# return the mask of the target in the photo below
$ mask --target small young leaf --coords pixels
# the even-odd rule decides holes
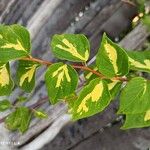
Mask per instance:
[[[137,70],[146,72],[150,73],[150,51],[143,51],[137,52],[139,51],[135,52],[129,51],[127,52],[129,56],[130,68],[133,70]]]
[[[100,79],[101,78],[97,78],[93,80],[88,84],[88,85],[84,87],[82,91],[80,92],[79,97],[74,103],[74,107],[72,108],[71,112],[73,115],[73,119],[75,120],[91,116],[102,111],[107,107],[111,100],[111,97],[109,92],[108,89],[106,82]]]
[[[46,72],[45,76],[46,86],[48,91],[48,95],[51,102],[53,104],[57,103],[60,99],[62,99],[71,94],[74,92],[77,86],[78,82],[78,76],[76,71],[69,65],[68,65],[61,63],[56,63],[52,65],[51,65]]]
[[[150,109],[150,99],[149,101],[150,95],[150,82],[145,79],[141,77],[136,77],[131,80],[130,80],[126,86],[123,90],[121,94],[120,101],[120,107],[118,113],[125,114],[138,114],[145,112]]]
[[[90,48],[88,39],[82,34],[67,34],[57,35],[58,34],[54,35],[51,43],[52,49],[53,52],[55,56],[61,59],[65,60],[69,60],[75,62],[86,62],[88,60],[89,56],[89,54]]]
[[[9,95],[11,93],[13,86],[13,82],[10,76],[9,63],[5,64],[4,63],[0,63],[0,96]]]
[[[117,94],[118,94],[120,89],[121,89],[122,82],[118,80],[105,80],[107,83],[108,89],[111,95],[112,99],[114,99]]]
[[[7,100],[4,100],[0,101],[0,112],[2,112],[10,108],[11,107],[11,103]]]
[[[136,114],[128,114],[126,115],[126,119],[124,124],[122,128],[121,126],[121,129],[127,129],[136,128],[149,127],[150,125],[150,111],[149,113],[149,119],[147,120],[145,119],[146,113]]]
[[[98,75],[93,74],[92,72],[86,71],[84,72],[84,76],[88,84],[91,80],[92,80],[98,77],[96,76]],[[97,71],[99,69],[94,65],[90,65],[89,67],[94,70]]]
[[[27,56],[29,54],[30,48],[30,37],[28,32],[23,26],[17,25],[10,25],[8,26],[0,25],[0,61],[3,62],[7,62],[14,59]]]
[[[128,57],[126,53],[120,46],[113,42],[104,34],[103,37],[101,44],[101,46],[99,50],[96,58],[96,62],[98,69],[101,73],[107,77],[111,78],[117,76],[123,76],[127,74],[129,70],[128,59]]]
[[[5,123],[8,129],[13,130],[17,130],[17,128],[20,132],[24,133],[28,128],[30,123],[31,117],[31,113],[29,109],[25,107],[20,107],[18,108],[6,118]]]
[[[42,119],[44,118],[48,118],[48,116],[44,111],[40,110],[34,110],[34,113],[35,117]]]
[[[34,62],[28,61],[20,60],[18,66],[16,78],[17,78],[17,83],[21,88],[27,92],[31,92],[35,85],[35,73],[38,66],[39,68],[39,64]]]

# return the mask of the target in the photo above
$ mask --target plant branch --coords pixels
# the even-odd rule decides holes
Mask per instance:
[[[123,2],[132,6],[136,6],[137,5],[133,2],[129,0],[120,0]]]
[[[39,107],[46,102],[47,102],[48,97],[47,96],[39,100],[34,104],[28,107],[34,109]]]
[[[86,70],[87,71],[91,72],[96,75],[102,79],[109,79],[100,73],[92,69],[87,66],[83,65],[79,65],[73,64],[72,67],[76,69]],[[20,60],[25,60],[39,63],[43,65],[49,66],[53,64],[53,63],[48,61],[35,58],[34,58],[30,56],[31,57],[27,57],[19,59]],[[39,107],[47,101],[48,97],[44,97],[46,98],[43,98],[36,103],[28,107],[30,109],[34,109]],[[129,81],[127,80],[129,79],[122,77],[115,77],[111,79],[115,80],[119,80],[123,82]],[[4,121],[8,115],[0,119],[0,123],[4,122]],[[15,106],[15,103],[12,105]]]
[[[48,61],[35,58],[31,57],[24,57],[26,58],[21,58],[18,60],[26,60],[36,62],[41,64],[44,65],[48,66],[53,64],[53,63]]]
[[[91,72],[99,77],[103,79],[109,79],[100,73],[92,69],[87,66],[83,65],[76,65],[74,64],[70,66],[74,67],[72,68],[79,69]],[[49,66],[53,64],[53,62],[51,62],[44,60],[39,59],[31,57],[27,57],[19,59],[22,60],[26,60],[35,62],[39,63],[43,65]],[[128,81],[128,79],[124,77],[115,77],[111,79],[115,80],[119,80],[123,82]]]
[[[33,109],[35,109],[39,107],[46,102],[47,102],[48,97],[47,96],[37,101],[35,104],[28,106],[28,108],[32,110]],[[3,123],[8,116],[10,114],[6,115],[5,117],[1,118],[0,119],[0,124]],[[16,107],[15,104],[13,104],[14,108]]]
[[[0,123],[3,123],[8,115],[0,119]]]

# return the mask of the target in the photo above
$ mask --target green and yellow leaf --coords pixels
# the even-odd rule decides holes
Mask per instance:
[[[148,110],[147,110],[144,117],[144,121],[150,121],[150,109]]]
[[[145,79],[141,77],[136,77],[131,80],[130,80],[126,86],[123,90],[121,94],[120,101],[120,105],[118,113],[125,114],[138,114],[148,111],[146,110],[150,110],[150,99],[149,101],[150,95],[150,82]]]
[[[89,56],[89,54],[90,48],[88,39],[82,34],[67,34],[57,35],[57,34],[53,36],[51,44],[54,55],[58,58],[65,60],[69,60],[75,62],[86,62],[88,60]]]
[[[22,60],[20,60],[18,65],[17,72],[17,76],[16,74],[17,79],[17,83],[21,88],[27,92],[31,92],[35,85],[35,76],[36,70],[39,66],[39,64],[34,62]]]
[[[13,82],[10,75],[9,64],[10,63],[4,64],[6,63],[0,63],[0,96],[7,95],[9,95],[11,93],[13,86]]]
[[[52,65],[51,65],[46,72],[45,76],[46,86],[48,91],[48,95],[51,103],[54,104],[60,100],[68,96],[74,92],[77,86],[78,82],[78,76],[76,71],[69,65],[68,65],[61,63],[56,63]]]
[[[28,32],[23,26],[17,25],[0,25],[0,61],[3,62],[7,62],[14,59],[24,57],[28,55],[30,51],[30,37]]]
[[[138,52],[140,51],[135,52],[129,51],[128,53],[129,57],[130,67],[132,70],[137,70],[150,73],[150,51],[142,51]]]
[[[120,47],[120,46],[113,42],[104,34],[103,37],[100,48],[96,57],[96,62],[98,69],[101,73],[107,77],[111,78],[117,76],[123,76],[127,74],[129,70],[128,57],[124,49]]]
[[[106,79],[105,80],[107,83],[109,91],[112,97],[112,99],[115,98],[115,97],[121,88],[122,82],[118,80],[114,80]],[[86,83],[88,83],[92,80],[98,77],[96,76],[98,75],[93,74],[92,72],[86,71],[84,73],[85,80],[86,78]],[[90,65],[89,67],[96,71],[98,71],[98,68],[94,65]]]
[[[124,124],[122,128],[121,126],[121,129],[125,129],[138,128],[149,127],[150,125],[150,112],[148,111],[149,112],[144,113],[146,112],[139,114],[128,114],[126,115],[126,119]]]
[[[73,115],[73,119],[75,120],[91,116],[102,111],[107,107],[111,100],[111,98],[110,94],[108,90],[107,83],[104,81],[98,78],[97,78],[93,80],[89,83],[89,84],[85,86],[81,92],[80,91],[79,97],[76,101],[75,99],[74,105],[71,111],[72,115]]]

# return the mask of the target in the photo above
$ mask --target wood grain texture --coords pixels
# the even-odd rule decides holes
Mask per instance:
[[[32,46],[34,56],[49,60],[55,60],[49,49],[49,42],[53,34],[58,33],[83,33],[87,35],[90,40],[92,47],[92,57],[96,54],[103,31],[107,32],[113,39],[116,37],[120,37],[120,34],[130,28],[131,24],[131,19],[136,15],[136,11],[134,7],[120,2],[120,0],[70,0],[31,0],[10,0],[5,2],[5,10],[3,6],[0,16],[0,22],[5,24],[18,23],[28,27],[32,36],[33,48]],[[128,139],[123,145],[129,145],[125,148],[129,150],[135,149],[143,146],[139,145],[145,142],[148,147],[147,138],[149,138],[149,130],[142,129],[125,133],[119,130],[120,124],[111,127],[105,130],[101,134],[97,134],[88,139],[88,137],[98,130],[106,126],[113,121],[116,117],[115,113],[117,104],[113,102],[104,112],[89,118],[81,120],[75,123],[71,123],[66,126],[54,140],[41,149],[50,150],[61,150],[72,149],[74,150],[91,149],[94,144],[94,150],[100,150],[104,148],[109,150],[111,146],[115,146],[111,150],[116,149],[117,142],[122,142],[123,140]],[[31,124],[30,130],[26,134],[22,135],[15,133],[10,133],[11,140],[16,141],[20,140],[21,144],[29,145],[25,142],[31,142],[36,137],[41,135],[42,131],[47,129],[49,127],[60,117],[66,113],[67,109],[66,105],[62,104],[57,104],[59,105],[49,107],[49,102],[40,107],[44,109],[49,113],[49,118],[46,120],[42,120],[34,119]],[[20,95],[28,96],[30,101],[25,105],[30,105],[34,103],[39,99],[47,95],[44,80],[44,72],[46,68],[41,68],[37,74],[37,78],[36,87],[32,93],[30,94],[23,93],[20,89],[16,87],[10,98],[13,101]],[[128,49],[138,49],[143,43],[149,35],[145,28],[141,25],[139,25],[124,38],[120,43],[124,47]],[[120,136],[120,141],[117,139],[117,135]],[[114,137],[114,143],[110,139]],[[138,133],[140,135],[135,138],[135,137]],[[83,15],[79,15],[82,11]],[[16,66],[13,63],[12,66]],[[129,141],[133,139],[133,142]],[[105,141],[111,144],[109,145]]]

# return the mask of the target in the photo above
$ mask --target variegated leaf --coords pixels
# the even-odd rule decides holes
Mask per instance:
[[[128,114],[126,115],[126,119],[124,124],[122,128],[121,126],[121,129],[127,129],[136,128],[149,127],[150,125],[150,110],[147,110],[149,111],[143,113],[137,114]]]
[[[39,64],[34,62],[22,60],[20,60],[18,65],[16,79],[17,77],[17,83],[21,88],[27,92],[31,92],[35,85],[35,75],[37,67],[39,67]]]
[[[112,99],[115,98],[115,97],[121,88],[122,82],[118,80],[114,80],[106,79],[105,80],[107,83],[109,91],[112,97]],[[84,72],[84,76],[88,84],[91,80],[92,80],[98,77],[96,76],[98,75],[93,74],[92,72],[86,71]],[[94,65],[90,65],[89,67],[96,71],[98,71],[98,68]]]
[[[88,39],[82,34],[67,34],[57,35],[58,34],[54,35],[51,43],[52,49],[53,52],[55,56],[61,59],[65,60],[69,60],[75,62],[86,62],[88,60],[89,56],[90,47],[89,44]]]
[[[0,63],[0,96],[7,95],[9,95],[11,93],[13,86],[13,82],[10,75],[9,63],[5,64],[6,63]]]
[[[137,70],[146,72],[150,73],[150,52],[149,50],[147,51],[139,51],[141,52],[137,51],[135,52],[129,51],[128,53],[129,57],[130,67],[132,70]]]
[[[15,59],[17,58],[24,57],[28,55],[30,51],[30,37],[28,32],[23,26],[17,25],[9,25],[11,26],[4,25],[0,25],[0,61],[3,62],[9,62],[7,61]]]
[[[150,121],[150,108],[149,111],[148,109],[144,115],[144,121]]]
[[[82,91],[80,92],[79,97],[76,101],[75,99],[74,105],[71,111],[72,115],[73,115],[73,119],[75,120],[91,116],[102,111],[107,107],[111,100],[111,98],[110,94],[108,90],[108,87],[106,82],[98,78],[97,78],[93,80],[88,84],[88,85],[84,87]]]
[[[123,76],[127,74],[129,70],[128,57],[126,53],[120,46],[113,42],[104,34],[103,37],[100,48],[97,55],[96,59],[96,63],[99,71],[104,75],[111,78],[117,76]]]
[[[48,91],[48,95],[51,103],[54,104],[60,100],[68,96],[74,92],[77,86],[78,82],[78,76],[76,71],[69,65],[68,65],[61,63],[56,63],[52,65],[51,65],[46,72],[45,76],[46,86]]]
[[[141,77],[136,77],[129,81],[126,86],[123,90],[121,94],[120,101],[120,107],[118,113],[125,114],[139,114],[148,111],[146,110],[150,110],[150,99],[149,101],[150,95],[150,82],[145,79]]]

